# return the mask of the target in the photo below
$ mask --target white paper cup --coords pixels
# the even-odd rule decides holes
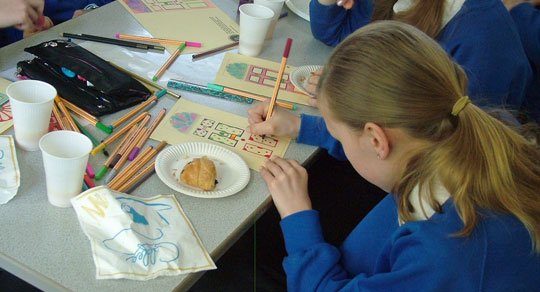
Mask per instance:
[[[239,7],[240,13],[240,27],[239,50],[240,54],[248,56],[258,56],[262,50],[265,38],[274,14],[270,8],[255,4],[245,4]]]
[[[53,102],[57,94],[56,89],[51,85],[42,81],[32,80],[25,80],[12,83],[7,87],[6,92],[9,98],[12,112],[15,135],[15,140],[19,148],[28,151],[35,151],[39,150],[38,143],[41,137],[48,132]]]
[[[268,40],[272,39],[275,28],[276,25],[280,15],[285,0],[254,0],[254,4],[261,5],[269,8],[274,12],[274,16],[273,17],[265,39]]]
[[[81,193],[84,174],[88,160],[89,154],[92,148],[92,143],[89,138],[82,134],[72,131],[55,131],[47,134],[42,137],[39,142],[39,147],[42,153],[44,168],[46,178],[47,194],[48,199],[51,204],[58,207],[72,207],[70,199]]]

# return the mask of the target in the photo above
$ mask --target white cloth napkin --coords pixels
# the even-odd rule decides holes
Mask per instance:
[[[201,242],[196,232],[177,201],[174,195],[163,195],[150,198],[140,198],[113,191],[104,186],[100,186],[87,190],[71,200],[83,230],[91,242],[93,256],[96,267],[96,279],[124,278],[138,280],[150,280],[162,275],[175,275],[212,269],[217,268]]]
[[[13,137],[10,135],[2,135],[0,138],[0,204],[4,204],[11,200],[16,194],[20,185],[20,172],[17,159],[15,145]]]

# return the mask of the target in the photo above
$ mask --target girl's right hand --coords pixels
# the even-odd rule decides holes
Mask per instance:
[[[315,97],[310,98],[308,101],[311,106],[316,107],[317,107],[317,97],[316,99],[317,91],[317,87],[320,77],[322,74],[324,67],[320,67],[317,71],[311,73],[307,81],[307,83],[305,87],[305,90],[315,96]]]
[[[248,119],[249,125],[247,129],[249,132],[255,135],[266,135],[285,136],[295,138],[297,137],[300,129],[301,119],[300,117],[277,105],[275,105],[273,113],[269,120],[265,120],[268,111],[269,101],[265,101],[253,107],[248,110]]]

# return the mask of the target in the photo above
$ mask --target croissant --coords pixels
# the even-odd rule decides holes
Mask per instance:
[[[180,176],[181,181],[191,186],[197,187],[207,191],[213,190],[215,188],[216,180],[216,169],[214,163],[205,156],[201,158],[196,158],[187,164],[185,166]]]

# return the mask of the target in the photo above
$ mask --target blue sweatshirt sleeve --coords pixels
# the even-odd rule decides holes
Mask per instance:
[[[510,12],[511,15],[518,29],[523,46],[528,57],[536,68],[540,69],[540,11],[534,7],[529,3],[523,3],[514,7]]]
[[[329,5],[324,5],[319,3],[318,0],[311,0],[310,7],[310,23],[313,36],[324,43],[331,46],[335,46],[357,29],[369,23],[372,11],[372,0],[357,0],[354,5],[349,11],[335,4]]]
[[[287,291],[292,292],[299,291],[303,292],[312,291],[328,292],[341,291],[442,291],[452,279],[454,266],[445,267],[446,263],[438,259],[437,249],[432,246],[426,246],[423,239],[410,232],[387,233],[378,239],[381,246],[380,251],[375,250],[362,255],[376,258],[376,266],[369,270],[361,271],[353,275],[347,272],[342,263],[342,257],[348,257],[337,248],[325,242],[321,231],[318,212],[313,210],[307,210],[287,216],[281,221],[281,225],[288,255],[282,263],[287,276]],[[383,223],[377,222],[369,227],[370,230],[379,229]],[[373,269],[385,271],[374,273]],[[383,214],[389,214],[387,209]],[[371,237],[375,234],[366,234]]]
[[[341,143],[337,140],[328,132],[324,119],[321,117],[302,114],[301,117],[301,124],[299,134],[296,140],[296,142],[320,147],[328,150],[329,154],[337,159],[342,160],[348,160],[345,154]]]

